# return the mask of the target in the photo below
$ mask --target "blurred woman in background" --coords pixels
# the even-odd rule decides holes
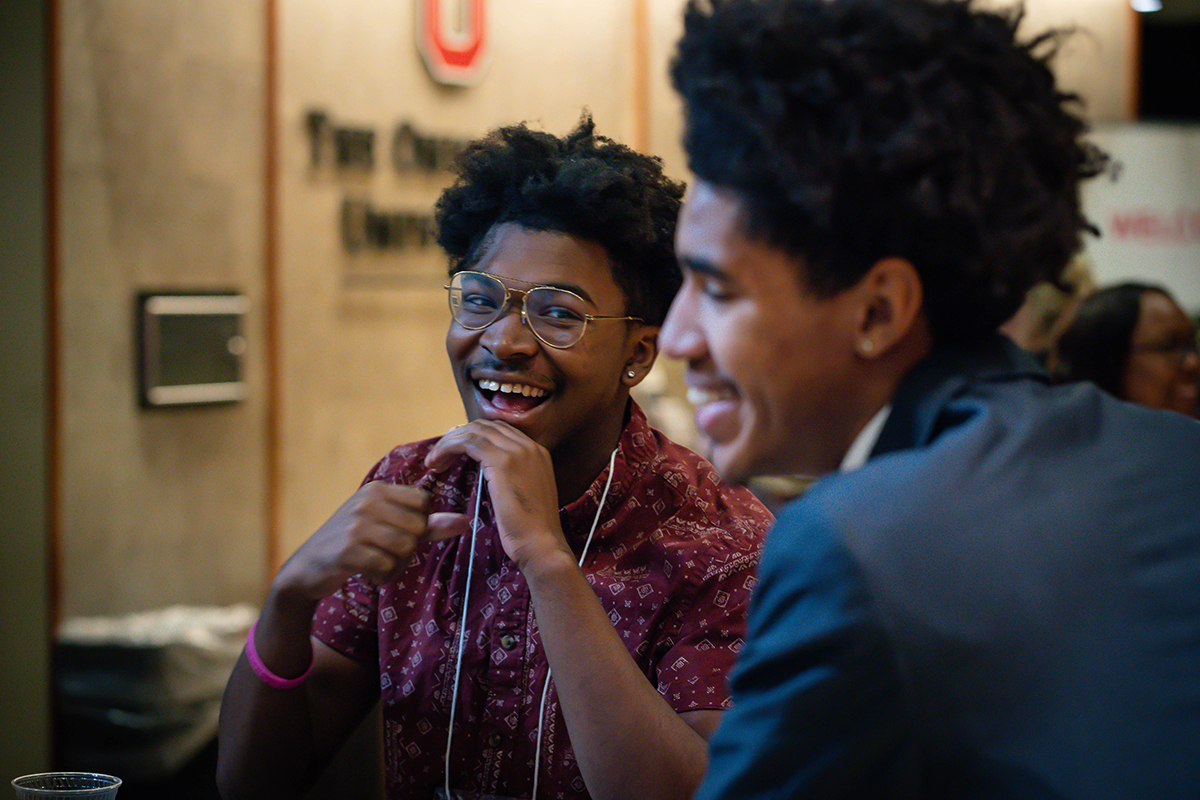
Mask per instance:
[[[1097,290],[1082,302],[1073,320],[1059,338],[1051,360],[1052,370],[1064,381],[1089,380],[1117,397],[1154,408],[1171,410],[1194,417],[1198,415],[1197,401],[1200,384],[1200,356],[1197,352],[1197,334],[1195,325],[1167,290],[1159,286],[1129,282]]]

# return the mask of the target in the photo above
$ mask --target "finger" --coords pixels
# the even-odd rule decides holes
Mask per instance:
[[[419,535],[423,531],[431,500],[430,492],[415,487],[403,486],[380,482],[372,482],[362,487],[347,505],[347,511],[353,521],[352,531],[368,532],[380,524]]]
[[[470,523],[466,515],[457,513],[445,512],[435,512],[429,516],[426,539],[430,541],[439,541],[470,533]]]
[[[501,454],[515,452],[519,443],[486,421],[477,421],[453,430],[444,436],[432,446],[425,459],[426,466],[434,470],[441,471],[452,465],[454,455],[464,455],[480,463],[491,463]]]
[[[398,531],[384,531],[379,535],[380,547],[368,543],[360,549],[363,567],[359,571],[378,584],[392,582],[397,575],[412,563],[413,554],[423,542],[441,541],[470,532],[470,523],[465,515],[451,512],[437,512],[431,514],[419,535]]]
[[[349,574],[359,574],[376,584],[382,584],[388,582],[401,565],[407,562],[409,555],[390,551],[364,544],[349,551],[344,555],[343,564]]]
[[[372,481],[362,487],[359,491],[380,500],[399,507],[408,508],[423,512],[428,512],[430,500],[430,492],[423,487],[410,485],[398,484],[382,481]]]

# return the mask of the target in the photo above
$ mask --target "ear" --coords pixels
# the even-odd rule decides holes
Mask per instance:
[[[631,388],[641,382],[654,364],[658,353],[657,339],[660,330],[660,326],[655,326],[635,323],[631,328],[627,351],[626,363],[621,376],[622,383],[627,387]]]
[[[862,359],[871,360],[883,356],[909,337],[922,321],[923,287],[916,269],[908,260],[896,257],[888,257],[875,263],[855,288],[860,298],[856,323],[856,352]]]

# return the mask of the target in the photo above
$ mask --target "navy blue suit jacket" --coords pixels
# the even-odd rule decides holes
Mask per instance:
[[[860,470],[821,481],[780,515],[763,555],[745,648],[733,677],[733,703],[714,739],[701,798],[1022,798],[1200,798],[1200,422],[1116,401],[1086,384],[1051,388],[1022,353],[999,337],[971,355],[939,351],[906,376],[871,460]]]

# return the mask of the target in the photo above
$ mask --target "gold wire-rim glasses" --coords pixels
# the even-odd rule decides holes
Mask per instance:
[[[521,319],[539,341],[548,346],[557,349],[568,349],[582,340],[589,323],[594,320],[619,320],[645,322],[642,318],[635,316],[589,314],[581,310],[568,309],[576,319],[560,320],[556,323],[553,319],[535,315],[530,319],[528,297],[538,292],[552,292],[556,295],[566,295],[576,299],[582,305],[589,304],[584,298],[571,290],[549,285],[535,285],[525,289],[510,288],[499,276],[471,270],[464,270],[451,275],[451,282],[445,285],[452,317],[457,324],[468,330],[482,330],[506,316],[512,305],[514,296],[520,295],[521,301]],[[485,285],[498,286],[504,293],[503,301],[496,304],[495,308],[489,310],[489,318],[484,322],[477,324],[464,319],[462,296],[464,290],[460,283],[466,276],[480,279]],[[548,331],[560,331],[573,337],[568,342],[565,338],[555,342]],[[569,327],[553,327],[565,321],[572,323]]]

